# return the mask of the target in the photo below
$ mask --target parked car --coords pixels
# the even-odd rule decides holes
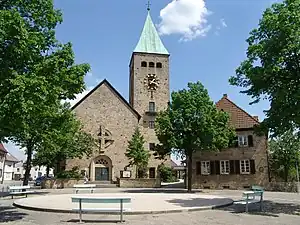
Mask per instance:
[[[37,186],[41,186],[41,184],[44,180],[48,180],[53,178],[49,176],[50,177],[44,176],[42,176],[37,178],[36,177],[35,184],[33,185]]]

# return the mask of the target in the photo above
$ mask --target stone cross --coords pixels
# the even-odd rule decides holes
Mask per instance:
[[[150,4],[151,6],[150,1],[148,1],[147,6],[147,10],[150,11]]]
[[[104,126],[100,126],[98,137],[99,137],[99,143],[100,151],[104,151],[104,149],[108,147],[111,143],[112,145],[113,140],[111,135],[110,132],[107,131]]]

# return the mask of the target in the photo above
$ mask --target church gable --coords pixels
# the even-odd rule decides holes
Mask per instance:
[[[94,98],[93,94],[94,95],[98,93],[96,92],[99,92],[99,89],[104,88],[110,91],[114,98],[117,98],[120,102],[122,104],[131,111],[132,114],[138,118],[138,120],[139,120],[141,116],[139,114],[122,96],[105,78],[101,83],[100,83],[92,90],[86,95],[78,102],[72,107],[72,110],[75,110],[75,113],[77,110],[75,109],[82,106],[80,105],[86,105],[90,98]],[[112,97],[111,95],[110,97]],[[93,97],[90,97],[91,96]],[[106,103],[106,100],[105,101]]]
[[[254,125],[258,125],[259,123],[258,118],[252,116],[238,106],[230,100],[228,98],[226,94],[222,97],[222,99],[217,102],[216,105],[219,110],[222,110],[228,113],[229,113],[230,119],[230,124],[236,128],[236,129],[245,128],[253,128]]]

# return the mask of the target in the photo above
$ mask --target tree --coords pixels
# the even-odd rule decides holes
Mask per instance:
[[[229,125],[229,116],[224,112],[218,110],[215,105],[210,99],[207,91],[201,83],[197,82],[198,83],[188,83],[188,89],[179,90],[178,92],[172,92],[171,99],[168,109],[159,113],[156,119],[156,125],[155,130],[159,140],[165,149],[162,154],[170,154],[171,151],[177,152],[185,156],[187,160],[188,172],[188,191],[190,192],[192,188],[192,162],[193,154],[198,151],[203,151],[218,150],[227,147],[230,141],[234,136],[233,130]]]
[[[144,148],[145,141],[143,136],[138,128],[136,128],[131,140],[128,141],[128,147],[125,154],[128,159],[130,160],[129,164],[130,166],[135,165],[136,167],[136,178],[139,178],[139,172],[141,172],[144,174],[146,166],[147,167],[150,156],[150,155],[149,151]]]
[[[254,98],[253,104],[258,102],[263,98],[269,100],[270,104],[270,108],[266,111],[266,118],[262,123],[262,127],[269,128],[271,132],[274,136],[282,134],[291,129],[300,128],[300,103],[299,99],[300,89],[300,0],[286,0],[281,3],[274,4],[269,8],[265,10],[257,28],[252,30],[248,39],[247,59],[243,61],[236,71],[236,76],[231,77],[229,82],[233,85],[245,88],[242,92]]]
[[[300,148],[300,141],[299,136],[294,133],[292,132],[294,131],[289,130],[282,135],[276,138],[271,139],[269,143],[269,145],[271,156],[271,166],[276,175],[278,175],[283,178],[285,182],[287,182],[290,175],[291,170],[293,170],[299,158]]]
[[[68,104],[62,105],[62,109],[54,122],[52,127],[42,134],[42,141],[38,145],[34,156],[33,165],[44,166],[48,168],[55,168],[55,173],[60,172],[60,163],[68,159],[76,158],[80,158],[84,156],[88,156],[92,153],[92,149],[96,146],[96,140],[89,134],[85,132],[82,128],[82,124],[78,121],[73,113],[69,108]]]
[[[41,134],[47,130],[56,111],[57,113],[58,101],[68,99],[74,99],[76,95],[84,90],[84,77],[90,68],[88,64],[75,65],[74,56],[71,43],[63,44],[57,41],[55,37],[55,27],[62,22],[62,15],[60,11],[54,9],[53,0],[33,0],[29,1],[21,0],[11,0],[9,1],[1,1],[0,6],[0,76],[0,139],[8,139],[13,141],[18,145],[26,149],[27,159],[26,170],[23,184],[27,185],[31,166],[32,154],[37,146],[41,141]]]

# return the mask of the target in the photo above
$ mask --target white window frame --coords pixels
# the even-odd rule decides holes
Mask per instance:
[[[210,173],[210,161],[201,161],[201,175],[209,175]]]
[[[238,135],[238,146],[241,147],[248,147],[248,136],[246,135]]]
[[[249,174],[251,173],[251,169],[250,160],[248,159],[244,160],[240,160],[240,174]]]
[[[228,160],[221,160],[220,163],[220,174],[225,175],[229,174],[230,172],[230,161]]]

